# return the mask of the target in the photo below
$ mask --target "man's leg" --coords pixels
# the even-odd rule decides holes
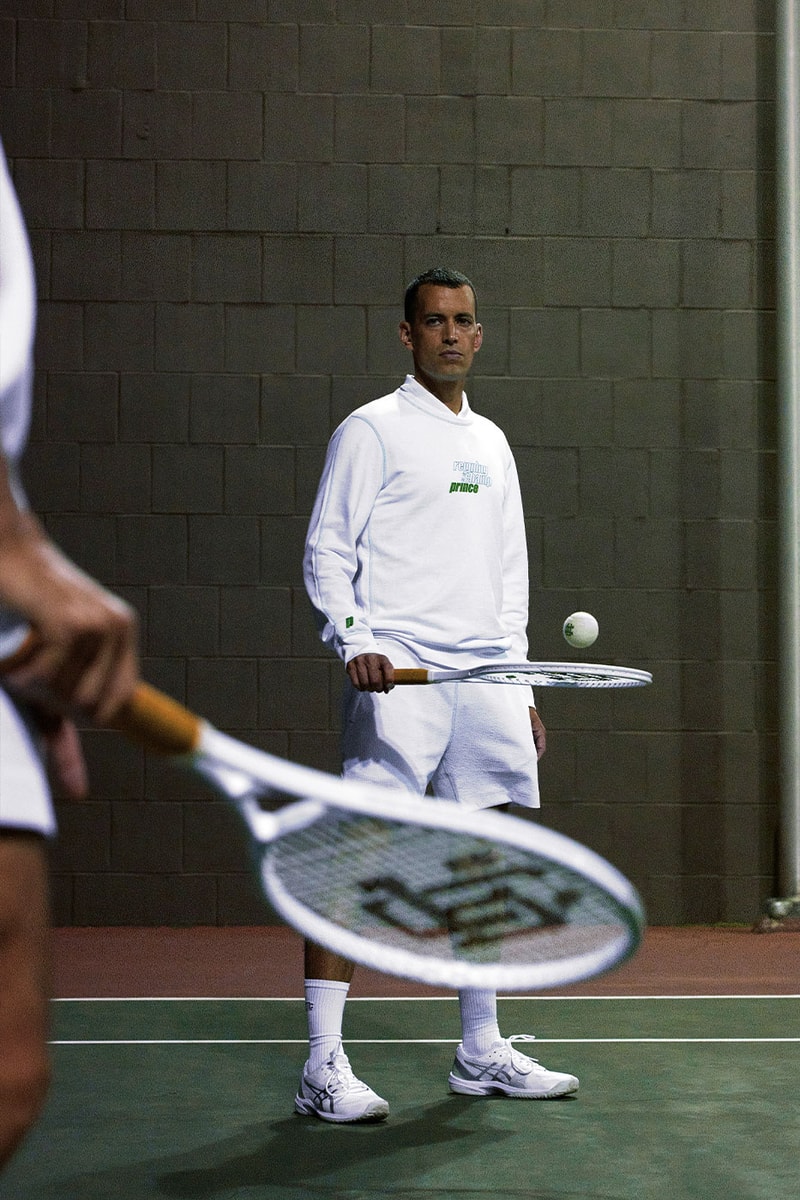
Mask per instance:
[[[47,1045],[50,984],[49,914],[46,853],[43,838],[37,834],[0,830],[0,1167],[6,1163],[38,1116],[46,1095],[50,1074]]]
[[[295,1099],[295,1111],[337,1123],[346,1123],[384,1120],[389,1111],[387,1102],[354,1075],[342,1046],[342,1030],[344,1007],[354,969],[351,962],[311,942],[305,942],[305,996],[309,1035],[309,1057],[302,1072],[300,1086]]]

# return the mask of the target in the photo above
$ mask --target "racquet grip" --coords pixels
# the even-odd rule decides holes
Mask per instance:
[[[394,682],[397,684],[426,684],[430,682],[429,671],[423,668],[395,668],[394,673]]]
[[[200,718],[175,700],[146,683],[140,683],[112,723],[114,728],[153,751],[169,755],[192,754],[198,747],[203,723]]]

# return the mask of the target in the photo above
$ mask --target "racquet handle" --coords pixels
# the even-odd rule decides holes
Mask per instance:
[[[394,673],[394,682],[397,684],[425,684],[430,682],[429,671],[423,668],[395,668]]]
[[[203,723],[202,719],[170,697],[148,684],[140,682],[129,699],[111,723],[111,727],[153,751],[168,755],[192,754],[198,749]],[[29,632],[17,650],[0,661],[0,674],[11,671],[25,663],[37,644],[36,633]]]
[[[198,748],[201,734],[202,720],[178,702],[146,683],[140,683],[112,723],[112,727],[153,751],[168,755],[193,754]]]

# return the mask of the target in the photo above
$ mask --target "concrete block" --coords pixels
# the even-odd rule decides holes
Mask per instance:
[[[48,534],[64,552],[95,578],[111,587],[116,586],[116,543],[115,520],[112,516],[101,517],[94,514],[86,515],[67,513],[47,516],[45,522]]]
[[[99,233],[77,232],[56,232],[52,239],[50,296],[56,300],[114,300],[120,297],[121,260],[120,249],[120,234],[115,232]]]
[[[262,378],[261,411],[262,442],[272,445],[326,445],[330,435],[331,381],[329,376],[292,374],[288,375],[267,375]]]
[[[26,87],[20,81],[18,87],[4,89],[1,119],[3,141],[6,154],[10,158],[26,156],[48,156],[50,152],[52,97],[50,92]]]
[[[168,513],[221,513],[223,509],[224,481],[224,452],[222,446],[206,445],[194,445],[184,446],[171,444],[152,446],[152,502],[154,511]]]
[[[471,163],[475,157],[474,104],[471,98],[443,96],[408,96],[406,103],[407,145],[407,160],[412,163]]]
[[[261,233],[274,232],[295,232],[298,227],[297,210],[299,169],[294,163],[273,164],[233,162],[228,165],[227,220],[221,224],[232,230],[254,230]]]
[[[370,61],[370,25],[318,24],[304,23],[300,25],[299,82],[301,91],[327,93],[355,93],[365,91],[369,85]]]
[[[740,100],[773,99],[775,95],[775,40],[770,29],[770,33],[742,32],[723,33],[721,39],[721,97],[726,100]]]
[[[474,222],[475,232],[479,234],[509,234],[511,225],[511,170],[505,166],[493,167],[481,167],[474,172]],[[444,196],[444,172],[442,179]]]
[[[227,305],[225,315],[225,370],[241,373],[284,372],[293,370],[295,366],[295,313],[291,305]]]
[[[113,370],[150,371],[154,364],[154,313],[152,304],[119,302],[108,303],[86,303],[85,308],[85,341],[84,364],[89,370]]]
[[[566,378],[579,376],[581,372],[580,357],[580,331],[578,310],[568,309],[516,309],[511,312],[510,368],[513,373],[548,378]]]
[[[286,588],[268,587],[246,587],[224,586],[220,592],[220,651],[224,655],[270,658],[290,653],[291,620],[290,593]]]
[[[682,106],[682,167],[689,168],[731,170],[746,170],[755,166],[772,167],[772,143],[765,144],[759,127],[762,121],[759,104],[747,102],[730,103],[710,102],[685,102]]]
[[[260,674],[260,723],[267,729],[295,729],[298,722],[298,714],[302,714],[302,722],[306,730],[328,730],[330,716],[329,661],[283,659],[262,664]]]
[[[289,447],[245,446],[225,446],[225,495],[224,512],[233,515],[291,515],[294,510],[294,449]]]
[[[368,167],[361,164],[335,164],[326,165],[311,163],[304,168],[298,206],[298,229],[305,232],[358,233],[366,227],[368,218]]]
[[[710,99],[719,99],[721,90],[721,40],[719,34],[698,30],[687,30],[654,31],[651,35],[651,62],[652,94],[658,97]]]
[[[123,98],[123,154],[130,159],[169,160],[190,158],[192,153],[192,97],[189,92],[127,91]]]
[[[185,374],[153,373],[124,373],[120,374],[119,433],[121,441],[142,442],[186,442],[188,432],[190,380]]]
[[[156,86],[156,24],[139,21],[113,20],[93,20],[88,23],[88,81],[92,87],[118,87],[124,90],[154,90]]]
[[[152,229],[155,223],[155,172],[153,163],[133,161],[93,161],[86,164],[86,220],[88,228],[103,229]]]
[[[261,518],[261,554],[262,560],[261,577],[264,582],[276,587],[303,587],[301,567],[308,521],[308,516],[292,517],[278,515]]]
[[[623,97],[628,98],[645,97],[650,94],[650,32],[645,29],[628,30],[614,29],[591,29],[582,34],[582,91],[588,97]]]
[[[89,363],[84,351],[84,309],[82,304],[70,302],[45,301],[39,303],[37,317],[36,362],[38,371],[54,370],[69,371],[80,370]]]
[[[683,552],[683,527],[681,521],[673,517],[657,518],[649,516],[646,520],[617,519],[614,523],[615,533],[614,558],[614,581],[618,586],[637,589],[682,587],[684,583]]]
[[[568,517],[556,519],[545,519],[543,526],[543,586],[595,588],[609,587],[614,581],[614,530],[612,521],[583,517]]]
[[[121,514],[116,519],[116,582],[124,584],[178,585],[187,583],[187,521],[183,515],[148,514],[144,515]]]
[[[654,173],[652,183],[652,233],[657,236],[694,237],[715,237],[719,233],[720,177],[718,172],[697,169],[692,171],[659,171]]]
[[[117,432],[118,379],[116,375],[109,373],[93,375],[51,372],[47,378],[47,436],[58,442],[115,441]]]
[[[16,22],[16,71],[18,79],[30,87],[74,89],[87,86],[87,25],[84,21],[26,19],[19,17]]]
[[[467,165],[446,165],[439,169],[439,188],[437,228],[445,234],[471,233],[475,227],[475,170]]]
[[[230,24],[229,29],[229,53],[228,86],[235,91],[260,91],[265,93],[277,91],[294,92],[298,91],[299,67],[299,26],[295,24],[278,25],[266,23]]]
[[[509,28],[480,27],[474,30],[444,28],[441,32],[441,51],[442,61],[440,90],[446,94],[463,95],[509,95],[512,91],[512,54],[511,50],[512,32]]]
[[[435,233],[439,225],[440,183],[440,171],[435,165],[371,164],[368,171],[368,228],[371,233],[390,234]],[[442,215],[446,224],[449,217]]]
[[[543,380],[541,387],[541,400],[538,421],[538,441],[541,446],[564,447],[611,446],[613,442],[612,387],[608,381],[593,379]]]
[[[714,308],[746,309],[753,303],[753,284],[754,268],[752,243],[743,241],[691,240],[681,243],[681,265],[682,273],[681,304],[691,308],[709,307]]]
[[[51,162],[43,160],[18,160],[15,164],[15,185],[29,230],[44,229],[80,229],[83,225],[83,202],[84,180],[83,164],[76,161]]]
[[[223,161],[196,162],[166,161],[156,163],[156,227],[168,231],[188,230],[194,232],[225,229],[227,208],[226,165]]]
[[[638,169],[588,169],[582,173],[582,209],[581,228],[583,232],[605,236],[645,237],[650,231],[652,184],[650,171]]]
[[[237,443],[253,444],[258,441],[259,425],[259,378],[255,375],[193,374],[190,386],[189,441],[201,443]]]
[[[186,302],[191,299],[191,280],[193,241],[189,235],[155,234],[124,231],[121,240],[122,277],[121,286],[123,295],[130,300],[165,300]]]
[[[51,143],[53,156],[60,158],[104,158],[120,154],[122,146],[122,92],[112,90],[82,91],[69,91],[61,89],[59,93],[59,102],[53,106]]]
[[[544,146],[544,103],[536,97],[479,97],[476,101],[476,159],[483,164],[507,164],[512,166],[542,163]]]
[[[260,543],[258,518],[254,516],[192,515],[189,519],[189,546],[188,575],[190,583],[203,584],[258,584],[260,572]]]
[[[155,586],[149,588],[148,596],[149,606],[147,640],[145,646],[146,653],[157,655],[215,656],[219,651],[219,589],[215,587],[187,586]]]
[[[336,238],[334,286],[334,300],[337,305],[391,304],[403,295],[405,284],[403,268],[403,246],[401,238],[360,236]]]
[[[196,237],[193,242],[192,281],[192,295],[195,300],[202,303],[256,301],[261,299],[262,249],[261,239],[254,234],[238,233]]]
[[[330,162],[334,156],[334,97],[330,95],[298,94],[271,94],[265,107],[264,120],[264,161],[296,163]]]
[[[320,373],[336,373],[343,371],[363,370],[366,365],[367,335],[364,307],[353,305],[332,306],[301,306],[297,313],[297,366],[300,371],[311,374]]]
[[[630,99],[616,102],[613,112],[613,146],[612,165],[636,168],[646,164],[651,168],[676,169],[681,166],[682,139],[681,134],[682,105],[679,101],[663,100],[642,100]]]
[[[372,31],[371,68],[371,86],[375,91],[403,96],[436,94],[439,90],[442,67],[442,48],[439,28],[426,22],[421,25],[376,25]]]
[[[678,304],[680,296],[681,274],[681,244],[678,240],[625,238],[612,242],[613,265],[612,270],[612,296],[614,305],[625,307],[672,307]]]
[[[256,160],[261,158],[263,142],[263,95],[259,92],[237,93],[194,93],[192,101],[192,155],[200,159],[227,160]]]
[[[400,163],[404,160],[405,144],[405,104],[402,96],[357,95],[337,97],[335,111],[335,156],[338,162],[359,162]]]
[[[580,170],[575,168],[521,167],[511,171],[511,232],[515,234],[574,235],[576,229],[582,228],[582,183]]]
[[[675,448],[681,443],[681,398],[680,383],[676,380],[637,380],[615,380],[613,387],[613,440],[616,445],[658,448]]]
[[[157,370],[174,371],[219,371],[225,364],[226,331],[224,306],[220,304],[176,304],[164,302],[156,305],[155,364]]]
[[[611,245],[606,239],[594,238],[549,238],[543,240],[540,297],[545,299],[547,303],[561,306],[590,305],[608,305],[611,298]]]
[[[162,18],[157,27],[158,88],[165,91],[192,91],[209,90],[224,91],[227,85],[227,28],[224,22],[204,22],[192,20],[170,20]]]
[[[646,377],[650,374],[651,358],[649,314],[641,310],[583,309],[580,318],[582,368],[589,375],[605,377]]]
[[[526,514],[530,517],[537,515],[545,515],[549,518],[574,518],[578,513],[579,497],[578,454],[573,447],[547,448],[515,447],[515,457]]]
[[[333,298],[334,252],[334,239],[329,236],[302,235],[298,236],[268,236],[263,239],[263,266],[262,299],[271,303],[330,303]]]
[[[577,96],[581,89],[581,68],[582,36],[579,31],[566,28],[548,28],[534,25],[530,28],[513,27],[512,32],[512,46],[513,92],[518,95],[550,97],[555,96]]]
[[[552,98],[544,101],[544,162],[550,166],[606,166],[613,156],[614,119],[616,110],[616,101],[607,99]]]
[[[676,310],[655,310],[652,315],[653,331],[653,375],[662,378],[714,379],[723,375],[723,344],[721,314],[713,310]]]
[[[132,444],[86,444],[80,447],[81,482],[80,487],[80,507],[83,512],[108,513],[148,513],[151,506],[151,468],[149,447]]]

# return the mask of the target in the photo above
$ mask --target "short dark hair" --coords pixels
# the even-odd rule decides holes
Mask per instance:
[[[404,301],[404,312],[405,320],[410,323],[415,319],[418,293],[422,286],[427,285],[454,288],[469,287],[473,295],[477,316],[477,297],[475,288],[471,281],[462,273],[453,269],[445,267],[435,267],[427,270],[413,279],[406,289]]]

